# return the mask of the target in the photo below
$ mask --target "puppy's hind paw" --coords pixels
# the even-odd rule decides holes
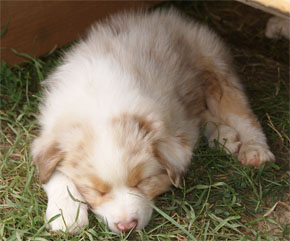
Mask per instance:
[[[223,147],[226,152],[230,154],[235,154],[239,152],[239,149],[241,144],[237,131],[230,127],[225,125],[220,125],[218,129],[216,129],[208,139],[209,141],[209,145],[212,149],[213,148],[216,146],[216,142],[217,140],[220,145],[220,147]]]
[[[239,152],[238,157],[239,161],[244,165],[254,166],[257,168],[264,162],[271,161],[275,161],[275,158],[272,152],[271,152],[266,144],[264,144],[256,142],[249,142],[251,143],[246,143],[242,144]]]

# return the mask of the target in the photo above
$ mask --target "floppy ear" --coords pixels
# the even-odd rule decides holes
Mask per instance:
[[[63,158],[63,154],[56,141],[49,138],[48,137],[40,136],[33,141],[32,148],[32,155],[33,161],[36,165],[39,171],[40,181],[42,184],[46,184],[57,165]]]
[[[185,135],[177,135],[175,136],[167,136],[167,138],[163,138],[157,141],[154,145],[153,151],[155,156],[166,170],[170,180],[175,187],[180,187],[180,182],[192,157],[192,148],[189,141]]]

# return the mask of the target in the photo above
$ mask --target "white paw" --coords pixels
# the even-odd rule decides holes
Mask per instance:
[[[66,202],[64,202],[61,208],[58,204],[52,204],[48,203],[48,206],[46,212],[46,220],[47,222],[52,218],[58,214],[60,214],[61,215],[47,225],[47,228],[52,231],[59,231],[57,230],[67,231],[72,234],[78,232],[83,226],[88,225],[89,222],[88,217],[87,206],[84,204],[79,204],[81,205],[79,209],[79,214],[77,214],[78,210],[79,203],[78,202],[72,203],[72,199],[65,203]]]
[[[225,138],[223,141],[219,141],[220,146],[228,153],[231,154],[235,154],[239,152],[239,150],[241,143],[240,141],[235,141],[229,140]],[[209,146],[212,148],[216,147],[215,146],[215,145],[214,141],[210,141],[212,142],[209,142]]]
[[[241,143],[240,141],[230,141],[226,140],[224,145],[225,149],[225,151],[226,151],[231,154],[234,154],[239,152],[239,150]]]
[[[228,126],[222,125],[212,134],[212,135],[209,139],[209,145],[211,148],[215,147],[215,145],[214,140],[218,140],[218,141],[222,147],[223,147],[226,152],[231,154],[238,153],[241,143],[239,140],[238,133],[232,128]]]
[[[274,155],[272,153],[269,149],[269,148],[266,144],[255,142],[249,142],[241,145],[241,147],[238,156],[239,161],[244,165],[248,165],[258,167],[264,162],[269,161],[274,161],[275,159]]]
[[[47,228],[52,231],[59,231],[57,230],[67,231],[70,233],[76,233],[81,228],[89,223],[88,218],[87,204],[83,203],[84,199],[78,191],[73,182],[66,176],[60,172],[55,171],[50,178],[49,182],[43,185],[48,197],[48,200],[46,214],[46,222],[48,222]],[[62,214],[54,220],[50,222],[49,221],[55,216],[59,214]],[[77,200],[83,201],[81,202],[75,200]]]
[[[283,36],[284,37],[289,39],[290,38],[289,34],[290,34],[289,28],[289,24],[290,24],[288,19],[286,19],[278,17],[271,17],[268,21],[265,33],[266,37],[271,38],[279,38]]]

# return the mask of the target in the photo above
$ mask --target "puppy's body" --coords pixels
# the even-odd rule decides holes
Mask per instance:
[[[62,208],[67,227],[72,225],[71,232],[88,223],[86,205],[82,203],[78,220],[74,223],[78,204],[73,201],[66,190],[68,186],[72,194],[79,200],[86,201],[93,211],[107,222],[110,229],[116,232],[127,231],[134,227],[141,229],[147,224],[153,211],[148,202],[169,189],[171,184],[177,186],[191,159],[201,124],[207,123],[206,134],[211,144],[214,139],[221,141],[226,138],[225,146],[229,152],[238,153],[238,159],[244,164],[257,166],[265,161],[273,160],[275,156],[269,151],[265,137],[258,122],[249,107],[241,86],[231,66],[231,61],[226,49],[217,36],[205,27],[185,19],[173,10],[149,13],[124,14],[115,16],[105,23],[94,25],[87,37],[66,54],[63,63],[46,81],[46,93],[41,109],[40,124],[42,129],[40,135],[33,143],[33,155],[40,173],[40,178],[48,195],[47,220],[59,213]],[[61,218],[50,223],[50,228],[54,230],[66,228]]]

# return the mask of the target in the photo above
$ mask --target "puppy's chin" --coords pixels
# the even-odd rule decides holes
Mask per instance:
[[[135,229],[139,230],[144,228],[149,222],[151,218],[153,210],[148,199],[142,195],[138,192],[127,188],[122,189],[124,190],[116,190],[113,194],[114,198],[95,207],[92,207],[92,211],[98,216],[101,217],[108,226],[110,230],[116,233],[126,232],[130,231],[131,228],[127,227],[127,230],[120,229],[120,224],[131,225]]]

